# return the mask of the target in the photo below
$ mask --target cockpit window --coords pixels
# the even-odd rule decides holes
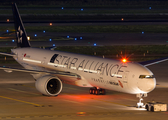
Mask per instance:
[[[140,75],[139,78],[141,79],[146,78],[147,79],[154,78],[154,75]]]

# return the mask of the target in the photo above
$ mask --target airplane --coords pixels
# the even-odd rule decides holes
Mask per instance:
[[[138,106],[142,106],[143,104],[141,101],[143,100],[142,97],[147,97],[147,93],[148,93],[155,89],[156,85],[156,80],[154,74],[145,66],[151,65],[156,63],[156,61],[151,63],[147,63],[143,62],[142,64],[137,63],[111,59],[99,58],[99,57],[83,55],[66,52],[49,50],[45,49],[36,48],[32,48],[27,38],[27,34],[24,27],[22,20],[15,2],[12,6],[15,27],[16,33],[17,44],[17,48],[11,50],[11,54],[5,53],[0,53],[1,55],[12,56],[18,63],[24,67],[24,69],[1,67],[0,68],[8,72],[16,71],[27,72],[31,73],[35,80],[35,86],[38,91],[44,95],[51,96],[56,96],[61,93],[63,87],[63,83],[71,84],[82,87],[90,87],[90,94],[98,95],[100,94],[105,95],[106,93],[105,89],[117,91],[131,94],[135,94],[139,97],[139,101]],[[167,60],[167,59],[158,60],[157,63]]]

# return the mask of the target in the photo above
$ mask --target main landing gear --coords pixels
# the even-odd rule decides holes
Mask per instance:
[[[137,103],[137,107],[140,108],[144,107],[144,103],[142,103],[143,98],[141,97],[147,97],[147,93],[143,93],[145,94],[139,93],[141,94],[137,94],[137,97],[139,97],[139,102]]]
[[[89,90],[90,94],[101,95],[99,94],[105,95],[106,93],[105,89],[98,88],[94,87],[96,88],[90,88],[90,92]]]

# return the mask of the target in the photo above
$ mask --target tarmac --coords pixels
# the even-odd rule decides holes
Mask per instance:
[[[157,120],[164,119],[168,117],[168,112],[149,112],[142,108],[136,108],[136,103],[138,102],[138,98],[136,98],[136,95],[129,94],[112,91],[107,90],[107,95],[97,95],[99,96],[89,94],[89,88],[78,87],[66,84],[63,84],[63,90],[57,97],[52,97],[44,96],[36,90],[33,77],[28,73],[17,72],[7,73],[1,69],[0,71],[0,120],[10,119],[15,120],[23,119],[26,120],[44,120],[48,119],[53,120],[57,119],[64,120],[75,120],[79,119],[84,120],[84,119],[93,120],[112,120],[110,119],[119,120],[135,120],[150,119]],[[166,85],[168,82],[167,77],[168,77],[167,73],[168,69],[168,62],[164,62],[148,67],[154,74],[157,80],[157,87],[153,91],[149,93],[147,98],[144,98],[144,103],[148,101],[152,101],[153,100],[161,102],[168,104],[168,85]],[[6,66],[16,67],[20,68],[19,64],[6,64]]]
[[[36,90],[35,85],[35,81],[32,76],[28,73],[17,72],[7,73],[0,69],[0,120],[5,120],[9,119],[14,120],[46,120],[48,119],[53,120],[57,119],[62,120],[99,120],[136,120],[152,120],[158,120],[163,119],[165,120],[168,116],[168,111],[164,112],[149,112],[142,108],[136,108],[136,104],[139,100],[135,95],[112,91],[107,90],[107,95],[97,95],[99,96],[89,94],[89,88],[85,88],[64,84],[62,92],[56,97],[52,97],[44,96]],[[122,33],[92,34],[78,34],[72,33],[68,35],[75,37],[75,36],[79,37],[83,35],[83,39],[76,41],[72,40],[64,42],[65,41],[47,41],[39,42],[33,41],[30,43],[34,46],[43,46],[52,46],[53,44],[60,45],[88,45],[92,46],[95,42],[99,45],[142,45],[151,44],[155,45],[160,44],[167,44],[168,34],[161,33],[157,34],[127,33]],[[168,67],[168,62],[164,62],[147,67],[154,73],[157,81],[157,85],[155,89],[147,95],[143,102],[151,101],[162,102],[168,104],[168,73],[167,75]],[[16,46],[15,42],[8,41],[8,42],[5,41],[0,43],[0,47]],[[49,36],[62,36],[66,37],[67,33],[48,33]],[[13,67],[20,68],[20,65],[16,64],[0,64],[3,65]],[[35,33],[29,33],[33,35]]]

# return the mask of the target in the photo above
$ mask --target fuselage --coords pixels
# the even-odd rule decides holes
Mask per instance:
[[[123,63],[122,61],[110,59],[101,58],[93,56],[91,56],[76,54],[65,52],[57,51],[53,51],[44,49],[32,48],[18,48],[16,49],[12,49],[12,52],[17,55],[13,58],[25,68],[28,69],[36,70],[51,71],[64,71],[78,74],[78,75],[82,77],[79,79],[75,79],[64,76],[56,76],[59,77],[62,81],[69,82],[67,83],[72,84],[83,87],[97,87],[105,89],[113,90],[132,94],[147,93],[151,91],[155,88],[156,84],[156,79],[155,79],[153,74],[150,70],[143,66],[137,63],[133,63],[129,62]]]

